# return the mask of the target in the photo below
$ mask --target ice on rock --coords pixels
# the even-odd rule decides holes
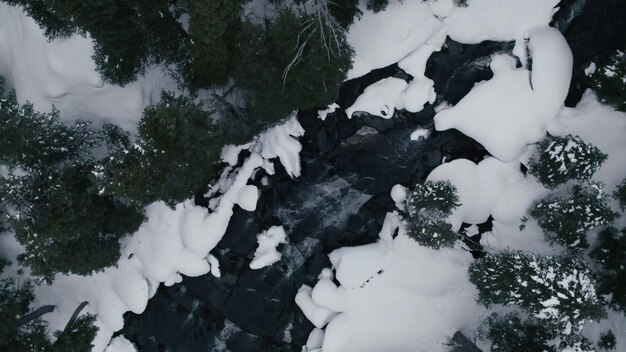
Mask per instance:
[[[272,226],[271,228],[257,235],[258,246],[254,254],[254,258],[249,265],[250,269],[257,270],[274,263],[280,260],[282,256],[280,252],[277,251],[277,246],[282,243],[286,243],[287,237],[284,228],[281,226]]]

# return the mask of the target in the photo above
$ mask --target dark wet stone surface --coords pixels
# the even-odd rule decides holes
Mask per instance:
[[[348,120],[341,109],[322,122],[313,111],[299,113],[299,119],[306,132],[301,141],[302,176],[291,180],[279,163],[275,163],[277,172],[266,186],[260,185],[261,171],[253,182],[262,189],[256,212],[252,213],[236,208],[224,238],[212,252],[220,261],[222,276],[185,277],[182,282],[171,287],[161,287],[142,315],[125,314],[125,327],[121,332],[142,351],[300,351],[313,327],[295,305],[294,297],[301,284],[314,284],[321,269],[330,265],[326,254],[339,247],[371,243],[377,239],[386,212],[395,209],[389,194],[392,186],[398,183],[409,186],[424,179],[432,169],[445,160],[467,158],[476,162],[484,158],[486,151],[473,140],[456,131],[433,132],[427,140],[410,141],[409,134],[418,127],[432,129],[433,106],[428,105],[416,115],[401,110],[390,120],[366,116]],[[576,100],[584,83],[577,72],[582,71],[581,65],[624,44],[624,27],[616,24],[626,16],[614,13],[623,10],[626,2],[617,0],[589,1],[582,15],[574,18],[581,0],[573,0],[564,3],[554,22],[563,29],[574,53],[576,66],[570,103]],[[441,52],[434,53],[428,63],[426,75],[434,80],[438,95],[436,104],[443,102],[456,103],[478,82],[490,78],[489,61],[492,54],[512,51],[513,43],[486,42],[476,45],[462,45],[449,41]],[[248,269],[256,246],[256,234],[274,225],[284,225],[290,242],[280,246],[283,257],[281,261],[257,271]],[[344,84],[338,102],[344,108],[349,107],[366,86],[385,77],[411,78],[394,64]],[[465,241],[478,257],[481,247],[470,245],[480,237],[472,237]],[[489,222],[479,227],[481,232],[489,231]],[[207,205],[199,195],[196,204]]]

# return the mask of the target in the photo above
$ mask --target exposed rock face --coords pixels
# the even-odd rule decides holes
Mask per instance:
[[[142,315],[127,313],[122,333],[142,351],[300,351],[313,327],[294,304],[295,293],[302,283],[313,284],[322,268],[331,266],[326,255],[335,248],[368,243],[376,240],[386,212],[395,208],[389,192],[396,183],[409,186],[425,178],[431,170],[445,160],[466,158],[478,163],[487,153],[474,141],[456,131],[432,132],[428,140],[410,141],[410,133],[419,127],[432,129],[433,106],[427,105],[419,114],[400,112],[390,120],[364,116],[348,120],[340,108],[321,122],[314,111],[300,112],[299,119],[306,132],[302,140],[302,176],[292,180],[277,162],[275,175],[264,185],[261,181],[264,175],[259,173],[254,183],[262,190],[256,213],[236,208],[225,236],[213,253],[220,261],[222,277],[218,279],[209,274],[194,278],[187,277],[178,285],[160,288]],[[602,15],[603,11],[622,10],[626,4],[620,0],[588,1],[579,17],[581,1],[564,1],[555,21],[564,31],[575,56],[574,88],[567,101],[574,103],[585,83],[577,74],[596,52],[604,53],[621,44],[625,34],[616,23],[626,16]],[[426,75],[434,80],[438,95],[436,105],[444,101],[454,104],[467,94],[476,82],[490,78],[489,61],[492,54],[512,51],[513,43],[487,43],[460,46],[449,40],[445,49],[432,55],[428,63]],[[259,270],[248,268],[256,247],[256,235],[274,225],[283,225],[290,240],[279,248],[283,255],[281,261]],[[411,78],[394,64],[344,84],[338,102],[344,108],[350,106],[366,86],[384,77]],[[604,34],[610,36],[593,45],[587,43]]]

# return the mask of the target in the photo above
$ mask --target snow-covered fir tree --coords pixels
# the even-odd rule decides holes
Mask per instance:
[[[626,56],[623,51],[618,50],[610,56],[605,64],[599,66],[591,76],[592,83],[592,87],[597,94],[601,102],[611,105],[621,111],[626,111]]]
[[[459,198],[456,192],[456,188],[448,181],[426,181],[425,183],[416,185],[413,189],[408,192],[406,200],[406,207],[409,236],[422,245],[437,249],[444,247],[451,247],[459,236],[445,220],[458,205]]]
[[[550,136],[541,141],[537,147],[537,151],[530,160],[529,165],[529,172],[540,180],[543,184],[549,188],[554,188],[572,179],[583,180],[587,180],[591,178],[596,171],[606,159],[607,155],[602,153],[598,148],[590,144],[586,143],[578,136],[568,135],[564,137],[554,136]]]
[[[470,281],[478,288],[479,302],[488,306],[493,304],[516,305],[541,322],[553,325],[565,341],[569,336],[580,331],[586,320],[603,318],[604,314],[602,303],[597,293],[592,274],[586,263],[572,257],[561,257],[541,256],[519,252],[507,252],[499,254],[489,254],[471,264],[469,271]]]
[[[597,182],[573,186],[565,197],[549,196],[533,205],[530,213],[537,221],[539,225],[545,232],[547,240],[552,243],[557,243],[572,248],[584,248],[588,247],[586,235],[589,230],[611,223],[618,215],[609,207],[608,196],[603,192],[602,185]]]
[[[598,274],[600,292],[611,295],[611,305],[616,309],[626,312],[626,229],[619,231],[611,227],[600,232],[596,246],[591,253],[590,256],[596,260],[600,265],[601,269]]]
[[[626,179],[624,179],[616,188],[616,189],[613,194],[614,198],[618,201],[620,206],[622,210],[626,210]]]

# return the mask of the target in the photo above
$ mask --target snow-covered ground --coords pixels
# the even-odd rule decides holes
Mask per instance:
[[[514,55],[500,55],[492,58],[493,79],[478,84],[456,106],[443,106],[434,118],[437,130],[457,129],[481,143],[492,156],[477,164],[465,159],[442,164],[429,175],[430,180],[448,179],[458,188],[461,204],[449,219],[457,230],[462,222],[478,224],[493,216],[494,229],[483,236],[482,244],[490,251],[516,249],[543,254],[556,254],[562,249],[548,246],[539,227],[531,218],[522,231],[519,224],[531,203],[549,192],[531,176],[522,175],[518,165],[527,161],[531,146],[549,132],[554,135],[576,134],[610,156],[593,178],[604,183],[610,192],[623,177],[626,169],[626,115],[599,103],[592,92],[587,92],[576,108],[562,108],[572,72],[572,55],[560,32],[548,26],[559,0],[470,0],[468,7],[455,7],[452,0],[390,0],[387,10],[376,14],[368,11],[350,27],[348,38],[357,53],[349,78],[360,77],[371,70],[396,63],[415,78],[410,82],[391,77],[372,84],[347,112],[349,116],[361,110],[390,119],[397,108],[416,112],[436,98],[432,82],[424,73],[428,57],[441,48],[447,36],[466,45],[488,40],[517,42],[513,54],[525,65],[528,52],[532,58],[532,68],[516,68]],[[363,246],[337,249],[329,255],[333,267],[323,270],[315,287],[303,286],[294,300],[315,326],[304,351],[443,351],[443,344],[458,330],[470,337],[488,311],[475,302],[476,291],[466,275],[472,256],[458,244],[455,248],[437,251],[419,246],[406,235],[405,225],[397,212],[388,213],[378,242]],[[35,305],[54,304],[59,308],[44,317],[53,329],[62,329],[73,310],[83,301],[90,301],[86,310],[99,316],[95,351],[131,351],[133,346],[121,336],[111,341],[112,333],[122,328],[124,311],[142,312],[160,284],[171,285],[181,280],[182,276],[219,275],[219,263],[210,253],[224,235],[235,204],[248,211],[255,211],[259,190],[246,182],[262,167],[270,175],[275,171],[271,160],[278,159],[292,177],[300,176],[300,144],[296,138],[305,132],[294,117],[267,131],[248,144],[224,148],[223,160],[230,164],[211,190],[210,212],[187,201],[172,209],[159,202],[146,208],[148,219],[135,234],[124,240],[119,265],[88,277],[58,275],[52,285],[37,286]],[[20,101],[30,100],[38,110],[49,110],[54,103],[65,118],[112,121],[131,131],[145,106],[156,101],[161,90],[175,85],[159,68],[150,69],[143,78],[122,88],[103,84],[93,65],[91,40],[78,36],[47,42],[39,28],[19,10],[0,3],[0,75],[6,76]],[[275,247],[287,237],[282,228],[272,228],[260,235],[255,267],[267,266],[281,257]],[[624,331],[625,316],[613,312],[601,323],[588,323],[583,332],[594,342],[600,330]],[[12,237],[3,236],[1,247],[12,257],[21,250]],[[244,148],[252,153],[239,168],[237,157]],[[395,187],[392,196],[399,201],[403,195],[402,187]],[[618,350],[626,350],[626,341],[618,334]],[[414,138],[428,137],[428,130],[415,131]],[[626,218],[619,219],[618,227],[626,226]],[[334,104],[319,117],[338,108]],[[7,274],[16,274],[16,265]]]

